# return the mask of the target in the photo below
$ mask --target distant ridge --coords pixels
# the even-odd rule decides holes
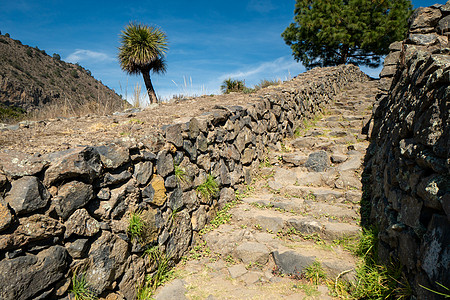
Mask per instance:
[[[22,44],[21,41],[10,38],[8,34],[0,35],[0,108],[5,107],[17,109],[28,112],[39,110],[47,106],[60,104],[75,110],[79,107],[88,105],[107,106],[108,111],[119,110],[126,106],[125,101],[116,93],[91,76],[91,72],[78,64],[67,63],[61,60],[59,55],[55,54],[51,57],[37,47],[33,48]]]

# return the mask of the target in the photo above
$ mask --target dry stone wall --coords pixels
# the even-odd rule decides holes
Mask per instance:
[[[450,1],[443,5],[435,5],[430,7],[417,9],[409,21],[410,29],[406,41],[391,44],[391,53],[385,63],[382,77],[391,82],[389,91],[378,95],[378,106],[373,115],[374,121],[371,144],[367,152],[364,188],[371,205],[370,221],[379,227],[379,260],[387,264],[393,261],[400,264],[410,284],[417,299],[442,299],[438,295],[427,290],[424,287],[441,292],[447,292],[440,287],[438,283],[450,288],[450,127],[449,123],[450,101]]]
[[[154,271],[154,264],[143,256],[144,248],[157,245],[171,257],[173,261],[178,261],[194,241],[197,234],[215,215],[216,211],[235,198],[234,186],[251,180],[252,170],[258,166],[267,146],[278,142],[284,137],[292,134],[301,121],[319,111],[331,101],[336,92],[351,82],[368,80],[356,66],[341,66],[312,70],[293,79],[289,84],[281,86],[254,103],[243,106],[218,106],[213,110],[188,120],[181,119],[165,126],[148,139],[129,144],[91,145],[43,155],[28,156],[18,151],[0,151],[0,299],[68,299],[72,272],[84,272],[89,287],[98,295],[116,294],[117,298],[135,299],[137,286],[143,283],[145,274]],[[130,215],[139,210],[146,223],[145,237],[146,245],[130,238],[128,231]],[[218,196],[206,199],[195,190],[212,174],[221,188]]]

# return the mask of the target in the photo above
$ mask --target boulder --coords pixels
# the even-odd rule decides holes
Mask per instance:
[[[19,224],[13,233],[9,234],[0,235],[0,250],[11,249],[16,249],[32,242],[43,240],[62,235],[64,228],[60,222],[54,219],[44,215],[36,215],[19,219]]]
[[[107,231],[103,231],[100,237],[92,243],[88,256],[90,263],[85,275],[86,281],[87,283],[96,294],[101,294],[106,288],[110,288],[113,282],[123,274],[125,267],[128,254],[128,243]]]
[[[154,299],[157,300],[173,300],[171,299],[183,300],[188,299],[185,295],[187,292],[184,281],[180,279],[177,279],[168,284],[163,286],[155,296]]]
[[[8,228],[12,220],[12,216],[10,211],[5,201],[0,196],[0,232]]]
[[[289,275],[300,275],[306,267],[310,266],[315,260],[315,256],[306,256],[291,250],[284,251],[280,251],[276,250],[272,254],[276,265],[279,271],[284,274]]]
[[[5,150],[0,152],[0,168],[8,178],[12,179],[16,179],[25,176],[31,176],[35,175],[40,172],[49,165],[49,160],[43,157],[36,155],[31,156],[28,154],[16,151],[10,150]],[[0,174],[0,188],[4,179],[6,178],[2,179]]]
[[[27,254],[13,259],[4,259],[0,261],[0,298],[5,300],[30,299],[44,290],[50,287],[59,280],[62,279],[67,272],[68,262],[68,257],[67,252],[62,246],[54,246],[42,251],[36,255]]]
[[[102,166],[100,160],[100,155],[93,147],[86,147],[84,148],[75,148],[63,151],[52,153],[48,155],[48,159],[52,162],[50,166],[45,172],[44,183],[47,186],[53,185],[58,182],[65,181],[72,179],[82,180],[83,179],[92,182],[94,178],[98,177],[101,171]]]
[[[132,177],[132,174],[127,170],[125,170],[117,174],[113,173],[106,173],[103,178],[103,181],[102,186],[107,186],[116,185],[126,181]]]
[[[146,162],[139,162],[139,163],[135,165],[134,175],[136,179],[137,182],[142,186],[147,184],[151,177],[153,172],[153,166],[152,162],[148,161],[144,161]]]
[[[79,259],[85,257],[86,252],[88,248],[89,242],[88,244],[88,239],[77,239],[72,242],[69,242],[65,244],[65,248],[66,248],[70,256],[75,259]]]
[[[89,236],[89,237],[93,236],[100,230],[100,226],[99,222],[90,216],[86,209],[82,208],[75,211],[64,224],[66,228],[65,237],[67,238],[74,234],[80,236]]]
[[[157,171],[160,176],[165,177],[169,174],[174,171],[174,169],[173,158],[171,154],[166,151],[168,150],[163,150],[158,153],[156,160],[157,158],[156,167]]]
[[[59,216],[65,220],[76,210],[86,205],[93,197],[93,190],[92,186],[78,181],[72,181],[62,186],[58,189],[58,193],[56,197],[52,200],[55,205],[55,209]]]
[[[418,29],[419,28],[434,27],[439,21],[442,15],[441,11],[439,9],[435,9],[430,7],[421,7],[417,9],[416,9],[411,17],[410,16],[409,22],[410,30]]]
[[[111,169],[116,169],[121,166],[130,161],[129,151],[127,148],[114,145],[103,146],[93,148],[99,153],[101,162],[106,168]]]
[[[166,189],[164,183],[164,179],[159,175],[154,174],[150,182],[149,186],[145,189],[144,188],[145,193],[143,193],[143,196],[149,200],[146,200],[146,201],[153,204],[158,206],[162,206],[165,202],[167,200]],[[153,194],[153,197],[150,196]]]
[[[308,168],[309,171],[318,172],[324,172],[330,165],[330,161],[327,152],[323,150],[315,152],[314,152],[309,155],[307,160],[304,166]]]
[[[137,293],[138,289],[136,287],[142,286],[145,280],[146,268],[144,258],[140,257],[136,255],[133,255],[128,259],[129,263],[127,269],[119,284],[119,288],[120,292],[124,295],[125,299],[137,299]]]
[[[173,215],[173,223],[170,230],[169,235],[169,239],[167,243],[167,252],[176,262],[180,259],[187,250],[190,244],[191,239],[192,235],[192,227],[190,217],[186,210],[184,210],[177,213]]]
[[[174,145],[179,148],[182,147],[183,143],[181,124],[175,124],[171,125],[167,125],[162,128],[165,134],[166,140]]]
[[[266,264],[269,258],[270,250],[264,244],[253,242],[246,242],[236,247],[235,251],[235,256],[241,260],[245,264],[254,263],[258,263],[262,265]]]
[[[26,176],[12,182],[10,191],[6,194],[5,200],[14,210],[19,215],[33,212],[40,209],[45,207],[50,199],[50,195],[45,188],[36,177],[32,176]]]

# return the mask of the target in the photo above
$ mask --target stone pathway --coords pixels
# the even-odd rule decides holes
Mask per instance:
[[[367,136],[361,134],[362,127],[369,119],[377,90],[377,80],[357,84],[339,94],[336,101],[318,120],[309,122],[298,136],[274,147],[261,164],[258,176],[253,183],[244,190],[249,196],[243,197],[239,204],[229,210],[231,221],[200,236],[196,247],[187,255],[188,259],[176,267],[177,279],[158,289],[155,299],[302,299],[333,299],[323,279],[313,285],[314,279],[305,278],[306,269],[317,260],[332,282],[337,276],[351,281],[356,262],[351,253],[342,246],[346,240],[359,234],[361,187],[360,178],[365,151],[368,145]]]

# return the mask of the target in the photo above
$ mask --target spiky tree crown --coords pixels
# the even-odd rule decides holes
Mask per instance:
[[[164,56],[168,49],[168,43],[166,34],[159,28],[138,23],[132,22],[123,30],[120,36],[121,45],[119,48],[119,53],[118,57],[122,70],[123,70],[130,74],[136,74],[148,71],[152,71],[156,73],[163,73],[166,69],[166,65],[164,60]]]

